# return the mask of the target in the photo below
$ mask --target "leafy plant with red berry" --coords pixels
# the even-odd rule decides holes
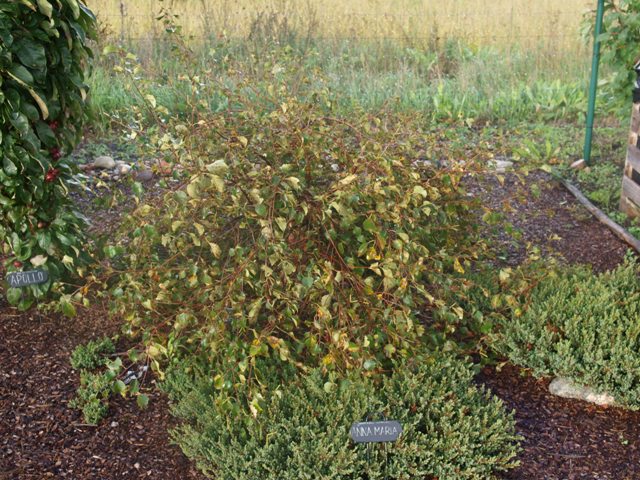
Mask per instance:
[[[31,286],[21,291],[10,288],[5,291],[9,302],[23,309],[29,308],[35,298],[41,297],[76,273],[87,259],[81,248],[84,242],[84,223],[81,215],[73,210],[68,194],[74,166],[68,156],[79,140],[83,125],[87,119],[86,108],[87,87],[84,82],[92,54],[86,42],[96,35],[95,15],[79,0],[0,0],[0,256],[6,272],[39,268],[49,271],[49,280],[46,284]]]

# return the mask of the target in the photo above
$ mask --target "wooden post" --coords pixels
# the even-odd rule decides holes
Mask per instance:
[[[632,217],[640,218],[640,140],[639,136],[640,132],[640,62],[634,67],[638,76],[636,87],[633,92],[633,102],[626,159],[623,176],[620,206],[620,210]]]

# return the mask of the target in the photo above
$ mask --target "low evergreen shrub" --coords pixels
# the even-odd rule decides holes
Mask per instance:
[[[520,316],[515,315],[503,324],[501,333],[494,338],[494,347],[516,364],[531,369],[535,376],[567,376],[578,382],[612,394],[620,404],[636,409],[640,407],[640,303],[639,268],[636,261],[629,260],[613,271],[597,275],[586,268],[580,267],[544,280],[533,291],[528,309]]]
[[[107,337],[89,341],[85,344],[78,345],[71,354],[70,362],[72,367],[76,370],[86,369],[88,370],[95,369],[106,364],[108,359],[106,355],[114,353],[115,347],[111,338]]]
[[[164,386],[176,403],[172,411],[185,422],[171,433],[174,439],[209,477],[224,480],[375,479],[492,479],[495,473],[514,466],[517,447],[513,416],[506,412],[501,401],[472,383],[472,371],[465,363],[449,356],[437,356],[401,365],[379,384],[355,372],[338,382],[317,370],[283,387],[264,401],[264,411],[254,416],[229,408],[225,395],[205,372],[182,367],[170,371]],[[377,420],[382,416],[399,421],[404,428],[399,440],[393,444],[355,445],[350,438],[350,424],[370,418]]]

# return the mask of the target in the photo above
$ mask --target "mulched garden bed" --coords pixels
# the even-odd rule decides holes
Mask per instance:
[[[0,480],[18,480],[54,478],[97,480],[146,478],[160,480],[167,479],[194,480],[203,478],[177,448],[169,443],[167,429],[172,423],[166,400],[156,392],[152,394],[148,409],[139,410],[133,401],[117,400],[111,402],[110,415],[96,427],[84,425],[80,412],[69,408],[68,402],[74,397],[79,378],[69,365],[69,355],[76,346],[98,336],[116,333],[117,327],[100,307],[82,311],[72,320],[55,315],[43,317],[35,313],[16,315],[0,305],[0,389]]]
[[[149,408],[140,411],[132,401],[112,400],[109,416],[96,427],[84,425],[80,413],[68,407],[78,383],[77,374],[70,367],[69,354],[79,343],[117,331],[118,326],[99,305],[79,312],[78,317],[71,320],[55,315],[41,316],[34,312],[18,315],[0,302],[0,480],[18,480],[52,478],[87,479],[133,479],[142,478],[188,480],[204,478],[169,440],[167,430],[172,424],[166,400],[158,393],[152,393]],[[506,367],[500,371],[487,367],[477,379],[504,400],[507,407],[515,410],[518,431],[524,438],[519,468],[505,475],[504,479],[640,479],[640,414],[613,408],[606,409],[551,396],[546,389],[546,383],[521,375],[519,369]],[[526,242],[538,245],[545,254],[556,254],[566,262],[591,264],[598,271],[614,268],[623,258],[628,247],[576,203],[572,196],[545,173],[530,174],[522,183],[516,175],[508,174],[502,183],[492,178],[468,186],[468,190],[486,205],[504,212],[507,219],[522,232],[522,238],[515,240],[500,230],[493,234],[500,262],[515,266],[526,257]]]
[[[507,408],[515,411],[518,432],[523,438],[522,443],[523,451],[519,457],[521,466],[505,474],[502,478],[512,480],[634,480],[640,478],[640,412],[632,412],[612,407],[600,407],[584,402],[556,397],[548,392],[548,380],[536,380],[517,367],[507,366],[500,371],[487,367],[478,377],[478,381],[486,385],[503,400]]]
[[[554,255],[570,264],[585,264],[593,266],[594,271],[603,271],[611,269],[621,263],[626,253],[630,247],[618,238],[604,225],[598,221],[560,184],[550,174],[540,171],[535,171],[526,176],[511,174],[504,175],[502,184],[496,176],[489,176],[479,181],[469,182],[466,189],[485,206],[494,211],[503,213],[505,221],[511,223],[521,235],[518,239],[510,235],[500,226],[496,229],[488,229],[492,246],[501,264],[516,266],[523,262],[527,255],[527,243],[539,247],[543,255]]]
[[[549,380],[536,380],[518,367],[506,366],[498,372],[495,368],[485,368],[477,378],[478,382],[485,385],[505,402],[507,408],[515,411],[518,432],[523,438],[523,451],[519,457],[521,465],[502,477],[511,480],[628,480],[640,478],[640,412],[632,412],[612,407],[606,408],[575,400],[564,399],[551,395],[548,391]],[[522,232],[522,238],[516,243],[509,236],[499,233],[494,234],[497,256],[506,264],[516,265],[526,257],[525,244],[529,242],[540,247],[544,254],[551,254],[568,263],[592,265],[595,272],[616,268],[630,248],[584,209],[565,188],[544,172],[536,172],[521,178],[511,174],[505,176],[503,185],[493,177],[468,188],[481,198],[483,204],[503,212],[507,220]]]

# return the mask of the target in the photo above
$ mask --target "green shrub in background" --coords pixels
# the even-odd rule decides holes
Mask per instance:
[[[245,414],[229,410],[227,403],[206,373],[184,367],[174,370],[168,375],[165,387],[176,404],[172,411],[185,422],[173,431],[173,438],[210,478],[230,480],[296,480],[300,479],[345,480],[401,480],[432,478],[485,480],[495,478],[494,474],[514,466],[517,444],[512,415],[506,413],[501,401],[472,384],[472,371],[461,360],[438,355],[430,358],[421,358],[397,367],[394,374],[384,379],[381,386],[355,372],[337,383],[317,371],[285,386],[266,400],[264,411],[247,422]],[[404,429],[397,443],[390,445],[355,445],[350,438],[350,427],[353,422],[362,421],[368,416],[378,420],[381,415],[399,421]]]
[[[25,296],[19,289],[9,289],[6,293],[10,303],[24,309],[31,305],[34,297],[40,297],[68,272],[75,272],[82,263],[83,221],[72,209],[67,194],[73,168],[68,156],[80,138],[85,120],[85,100],[87,93],[85,77],[91,52],[86,45],[87,38],[95,37],[95,17],[80,0],[0,0],[0,158],[0,256],[7,271],[19,271],[37,267],[49,271],[50,281],[43,285],[29,287]]]
[[[603,32],[600,37],[602,44],[602,53],[601,64],[613,66],[610,83],[618,103],[626,105],[630,104],[631,90],[634,85],[636,77],[633,68],[640,56],[638,45],[640,41],[640,0],[605,0],[605,8],[603,22]],[[594,16],[589,15],[587,19],[588,42],[592,43],[593,35]]]
[[[596,275],[586,268],[579,268],[541,282],[533,293],[529,307],[522,316],[515,316],[504,323],[502,331],[495,339],[497,350],[508,357],[513,363],[531,369],[535,376],[567,376],[578,382],[612,394],[620,404],[636,409],[640,407],[640,303],[639,268],[635,261],[630,260],[611,272]]]

